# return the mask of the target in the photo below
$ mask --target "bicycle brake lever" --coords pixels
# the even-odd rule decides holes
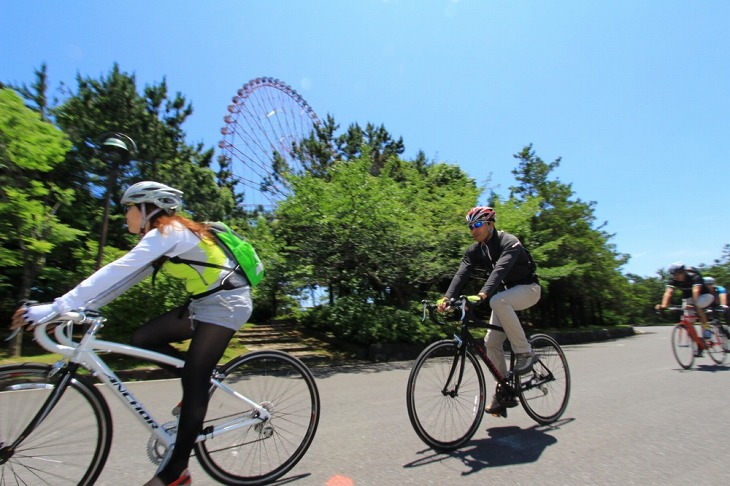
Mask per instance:
[[[20,332],[21,328],[19,327],[12,331],[10,335],[3,340],[6,342],[10,341]]]

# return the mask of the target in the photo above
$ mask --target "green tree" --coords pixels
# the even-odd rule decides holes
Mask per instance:
[[[40,68],[34,71],[35,77],[35,81],[29,86],[25,84],[16,86],[12,85],[9,86],[20,94],[26,100],[29,107],[40,114],[42,121],[50,121],[49,112],[50,108],[47,96],[48,82],[47,65],[43,62]],[[2,86],[0,82],[0,87]]]
[[[49,118],[57,123],[72,144],[64,150],[66,157],[50,169],[44,180],[54,181],[57,193],[68,197],[56,197],[54,218],[77,230],[75,238],[62,245],[54,245],[46,254],[47,262],[42,275],[32,281],[33,297],[39,300],[49,300],[65,292],[91,272],[88,259],[92,253],[98,256],[103,202],[107,197],[112,207],[108,243],[103,256],[103,263],[111,261],[108,255],[118,255],[136,243],[123,226],[124,216],[118,204],[123,188],[142,179],[156,179],[182,189],[185,193],[185,206],[197,220],[227,219],[234,205],[234,196],[224,182],[219,187],[215,172],[210,168],[213,151],[204,149],[202,144],[192,145],[185,142],[184,122],[192,115],[192,105],[179,93],[170,96],[166,81],[146,86],[139,95],[134,75],[125,74],[115,63],[109,74],[96,79],[79,75],[76,89],[65,88],[66,98],[49,111]],[[90,143],[101,134],[117,130],[133,138],[139,147],[136,157],[115,167],[109,166],[109,160],[99,157]],[[157,291],[138,286],[128,292],[130,300],[157,302],[163,308],[171,303],[170,299],[160,299]],[[114,306],[122,305],[115,302],[110,308],[110,325],[106,332],[113,333],[122,327],[114,325]],[[25,104],[35,107],[41,98],[29,88],[23,92],[31,97]],[[143,320],[145,312],[155,310],[155,305],[133,315]],[[184,299],[184,290],[171,298],[179,303]],[[47,84],[38,82],[33,86],[42,91]],[[6,285],[16,292],[15,281],[8,281]],[[155,288],[166,286],[162,277]],[[44,66],[39,73],[46,73]]]
[[[192,106],[180,92],[171,97],[166,81],[144,87],[142,96],[138,93],[135,76],[125,73],[115,64],[108,76],[96,79],[79,75],[77,79],[78,88],[53,111],[59,125],[69,135],[74,147],[59,176],[79,193],[82,206],[73,208],[74,212],[85,216],[84,224],[93,228],[95,234],[100,234],[99,189],[105,188],[103,199],[108,197],[116,218],[112,218],[108,243],[113,246],[124,244],[126,237],[121,224],[121,211],[117,211],[123,188],[140,180],[156,180],[181,189],[185,194],[186,207],[197,219],[221,219],[232,211],[234,200],[230,190],[220,190],[215,173],[210,167],[213,154],[212,149],[204,150],[202,145],[191,146],[185,142],[186,135],[182,127],[193,111]],[[131,137],[138,145],[137,155],[129,161],[111,161],[100,156],[88,142],[107,132],[119,131]]]
[[[611,235],[602,230],[603,225],[596,226],[594,211],[595,202],[586,202],[574,197],[572,186],[550,178],[551,172],[559,166],[560,158],[548,164],[537,156],[530,145],[514,156],[518,161],[518,167],[512,171],[518,184],[510,188],[510,197],[519,200],[528,200],[535,197],[541,198],[539,208],[533,219],[531,240],[524,242],[529,248],[546,246],[551,250],[541,262],[538,258],[544,283],[541,301],[533,312],[539,312],[543,325],[552,326],[603,325],[616,323],[627,317],[624,302],[629,290],[628,280],[620,273],[620,268],[627,260],[627,256],[617,253],[610,241]]]
[[[330,306],[336,306],[339,299],[349,303],[346,307],[358,308],[364,304],[406,310],[410,314],[412,302],[453,273],[453,262],[468,237],[462,222],[464,208],[473,205],[479,192],[474,182],[456,167],[439,164],[419,168],[414,163],[390,158],[377,176],[370,171],[374,164],[366,147],[362,157],[333,164],[327,180],[306,175],[292,178],[293,195],[281,203],[276,212],[277,222],[275,232],[285,244],[284,257],[297,281],[303,287],[316,286],[330,290]],[[350,323],[351,334],[356,335],[366,327],[378,325],[364,315],[359,321]]]
[[[51,124],[42,120],[40,115],[27,108],[20,97],[10,89],[1,89],[0,94],[0,264],[0,288],[4,296],[8,297],[8,291],[13,289],[15,298],[3,298],[2,312],[7,318],[12,311],[16,301],[30,297],[31,286],[43,273],[47,255],[58,246],[82,235],[81,231],[73,229],[59,220],[56,212],[60,206],[70,204],[73,200],[73,192],[59,187],[47,175],[54,167],[63,161],[64,156],[71,146],[66,137]],[[21,351],[19,339],[12,350],[15,356]]]

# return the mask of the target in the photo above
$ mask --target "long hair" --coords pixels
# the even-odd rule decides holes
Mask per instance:
[[[176,221],[186,227],[200,238],[211,241],[215,239],[210,230],[210,226],[208,224],[195,221],[177,214],[169,215],[163,211],[154,216],[151,221],[151,226],[158,229],[162,233],[164,233],[165,228]],[[154,204],[149,204],[148,211],[157,207]]]

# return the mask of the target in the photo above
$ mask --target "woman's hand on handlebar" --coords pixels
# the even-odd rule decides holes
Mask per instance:
[[[11,331],[12,330],[18,329],[26,325],[27,323],[25,316],[27,309],[25,305],[16,310],[12,317],[10,327]]]
[[[52,303],[33,305],[27,302],[16,310],[11,319],[10,329],[13,330],[21,328],[27,325],[33,326],[33,325],[47,322],[57,317],[58,313],[54,304]]]

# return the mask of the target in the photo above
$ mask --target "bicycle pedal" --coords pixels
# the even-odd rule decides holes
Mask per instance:
[[[498,407],[485,409],[485,413],[489,414],[495,417],[501,417],[506,418],[507,416],[507,411],[506,407],[502,406]]]
[[[490,415],[497,417],[507,418],[507,412],[506,408],[498,411],[490,412]]]

